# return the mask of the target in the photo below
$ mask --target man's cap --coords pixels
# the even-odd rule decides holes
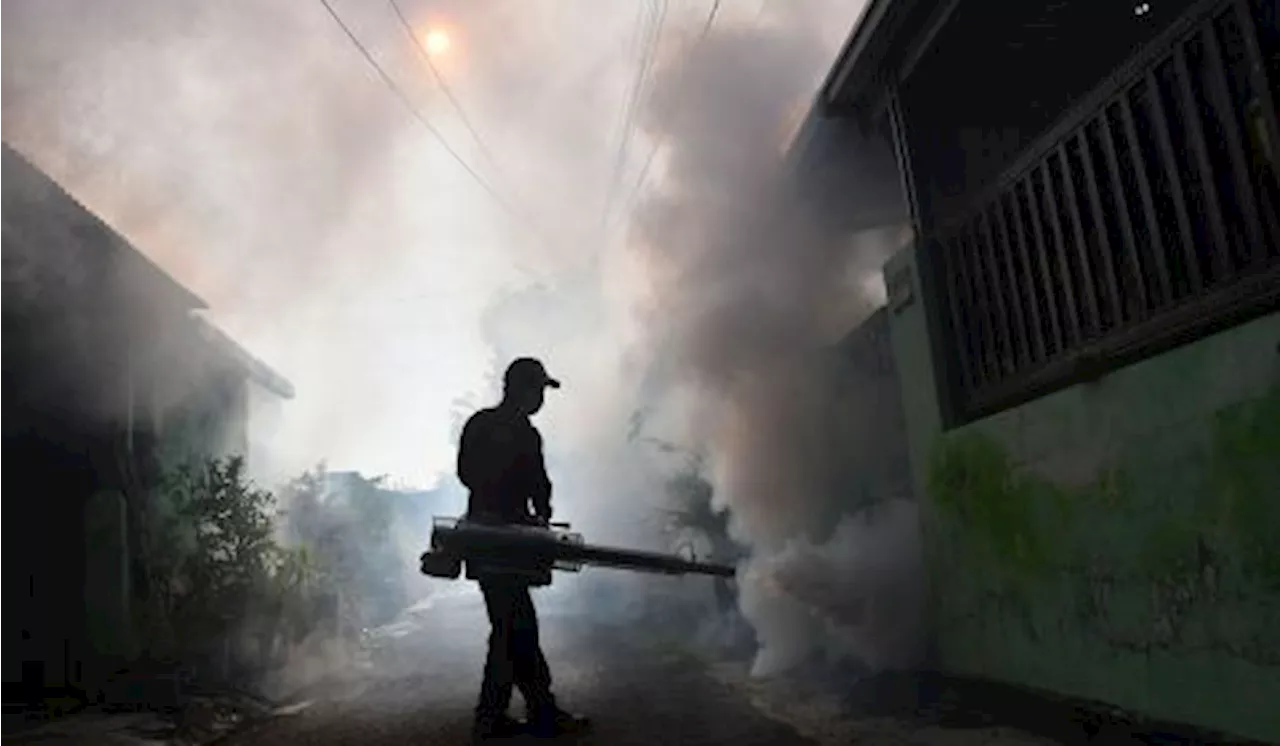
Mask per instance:
[[[508,367],[504,376],[504,385],[507,389],[522,387],[546,387],[559,389],[561,385],[559,380],[550,377],[544,366],[539,360],[529,357],[524,357],[514,360]]]

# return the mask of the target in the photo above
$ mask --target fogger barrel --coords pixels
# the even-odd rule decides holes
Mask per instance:
[[[588,565],[671,575],[695,574],[734,577],[734,567],[696,561],[662,553],[587,545],[581,534],[569,531],[569,524],[553,524],[549,526],[493,525],[449,518],[436,517],[433,522],[430,550],[421,557],[422,574],[440,578],[457,579],[465,562],[469,578],[498,574],[522,576],[535,585],[550,585],[552,569],[575,572]]]

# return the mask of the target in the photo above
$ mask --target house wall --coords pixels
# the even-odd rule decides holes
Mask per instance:
[[[170,469],[184,463],[223,453],[228,421],[235,419],[235,390],[244,385],[244,374],[221,362],[199,335],[197,323],[183,313],[152,324],[152,331],[136,348],[138,391],[135,420],[147,427],[154,438],[158,469]]]
[[[129,658],[135,647],[132,620],[139,507],[147,504],[157,461],[174,452],[221,453],[246,450],[247,374],[215,353],[189,322],[188,311],[201,303],[16,152],[3,147],[3,275],[4,521],[4,683],[24,686],[26,696],[57,688],[93,689],[121,658]]]
[[[247,464],[250,476],[263,485],[277,485],[296,475],[287,473],[275,450],[275,440],[282,420],[284,401],[280,395],[251,381],[247,387],[246,405],[247,409],[247,437],[246,442]]]
[[[230,371],[206,371],[198,372],[200,386],[190,386],[180,400],[164,405],[158,417],[157,440],[162,468],[174,468],[183,464],[215,457],[248,456],[248,408],[250,383],[245,375]]]
[[[119,511],[93,500],[99,491],[121,490],[128,476],[120,466],[128,444],[122,417],[127,397],[127,359],[103,299],[69,294],[46,274],[31,271],[12,276],[5,272],[3,386],[4,410],[4,630],[6,686],[22,685],[27,696],[43,690],[76,689],[102,674],[103,651],[119,649],[111,629],[93,621],[127,614],[123,595],[110,589],[124,588],[124,557],[107,555],[107,540],[123,531]],[[43,247],[5,230],[5,265]]]
[[[930,616],[943,669],[1105,701],[1149,716],[1275,742],[1280,737],[1280,559],[1280,313],[1266,316],[1081,384],[944,433],[928,324],[931,296],[921,293],[914,246],[897,255],[885,268],[890,286],[914,288],[891,303],[890,331],[902,387],[913,482],[920,495],[930,580]]]
[[[866,509],[890,500],[913,497],[899,381],[892,353],[888,310],[881,307],[835,347],[827,374],[832,377],[830,409],[833,421],[830,432],[839,452],[832,461],[835,465],[835,491],[839,496],[838,509],[841,515]]]

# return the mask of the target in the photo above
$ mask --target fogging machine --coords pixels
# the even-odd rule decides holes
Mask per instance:
[[[515,576],[525,579],[532,585],[550,585],[554,570],[577,572],[587,565],[670,575],[696,574],[732,578],[736,572],[732,566],[701,562],[663,553],[607,547],[587,544],[581,534],[570,531],[568,523],[553,523],[546,525],[496,525],[446,517],[434,517],[429,551],[421,556],[421,573],[432,577],[458,580],[466,564],[466,576],[471,580],[494,575]]]

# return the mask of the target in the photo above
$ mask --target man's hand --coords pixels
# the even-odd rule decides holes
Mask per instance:
[[[549,518],[532,513],[527,513],[524,518],[524,523],[531,526],[542,527],[546,528],[549,524]]]

